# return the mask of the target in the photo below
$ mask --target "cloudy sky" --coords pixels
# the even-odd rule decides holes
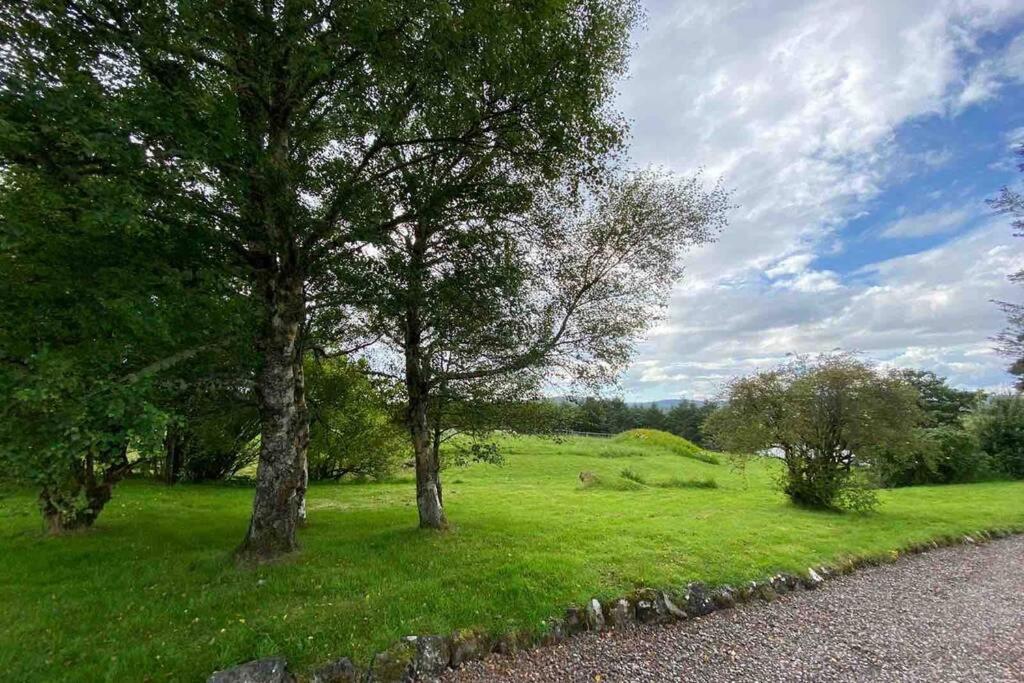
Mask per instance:
[[[636,164],[656,164],[688,175],[699,167],[735,190],[730,225],[717,244],[687,254],[687,274],[672,296],[665,320],[644,342],[621,387],[628,400],[716,396],[725,378],[772,365],[787,354],[849,348],[883,363],[933,369],[960,386],[990,388],[1009,385],[1004,359],[994,354],[989,337],[1001,330],[1003,318],[990,299],[1024,299],[1005,276],[1024,265],[1024,240],[1012,238],[1007,218],[993,216],[984,202],[1006,184],[1019,182],[1010,149],[1024,134],[1024,1],[869,0],[828,2],[649,0],[647,26],[636,34],[630,78],[621,85],[620,107],[633,122],[632,159]]]

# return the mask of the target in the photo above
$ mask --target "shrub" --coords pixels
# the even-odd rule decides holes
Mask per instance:
[[[1024,399],[1019,395],[1003,395],[992,397],[983,403],[970,415],[965,420],[965,427],[977,441],[978,448],[990,458],[992,469],[998,474],[1015,478],[1024,478]]]
[[[903,449],[887,449],[879,452],[872,464],[876,481],[882,486],[893,487],[932,484],[942,484],[974,481],[992,476],[991,458],[979,448],[977,439],[973,433],[958,426],[948,425],[942,427],[919,429],[914,443]]]
[[[737,453],[761,453],[773,450],[781,454],[785,464],[780,484],[784,492],[797,504],[820,508],[861,509],[873,506],[875,500],[863,477],[856,473],[856,465],[871,463],[879,452],[890,448],[901,449],[914,442],[915,429],[923,419],[916,389],[893,373],[881,373],[850,354],[828,354],[812,359],[798,358],[777,368],[730,382],[727,406],[711,414],[706,422],[707,430],[717,444]]]
[[[310,415],[310,439],[308,451],[309,474],[311,480],[336,480],[346,475],[355,476],[383,477],[393,472],[410,454],[405,433],[396,423],[389,408],[389,388],[374,385],[358,364],[336,358],[319,361],[308,361],[306,365],[306,384]]]
[[[623,478],[641,485],[647,485],[647,481],[638,473],[631,469],[627,468],[621,471],[620,476]]]

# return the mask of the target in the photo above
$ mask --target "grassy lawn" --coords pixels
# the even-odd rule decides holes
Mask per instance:
[[[723,464],[704,463],[644,440],[574,439],[559,443],[530,438],[509,441],[509,460],[503,468],[481,465],[446,472],[445,503],[454,529],[445,535],[417,531],[412,481],[313,486],[309,494],[311,525],[302,532],[303,551],[292,561],[249,569],[237,570],[229,559],[248,521],[252,495],[248,488],[203,485],[170,487],[136,481],[121,485],[93,531],[62,539],[44,538],[31,491],[6,492],[0,500],[0,669],[8,680],[200,680],[216,669],[261,656],[283,654],[300,673],[339,655],[364,660],[402,635],[478,627],[499,631],[535,627],[573,602],[625,593],[638,584],[665,586],[700,579],[710,584],[735,583],[782,570],[799,570],[847,555],[877,554],[932,537],[996,527],[1024,529],[1024,482],[916,488],[882,492],[879,512],[859,516],[813,512],[791,507],[770,484],[772,462],[755,464],[742,477]],[[718,488],[675,487],[665,482],[715,479]],[[582,488],[578,476],[584,470],[597,474],[596,486]],[[647,484],[628,482],[619,475],[627,467]]]

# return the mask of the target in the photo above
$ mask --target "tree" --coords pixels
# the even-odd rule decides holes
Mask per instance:
[[[883,486],[905,486],[934,483],[938,484],[969,481],[984,475],[987,466],[978,451],[976,440],[963,429],[962,421],[975,407],[983,397],[983,392],[959,390],[949,386],[945,378],[937,376],[934,372],[912,369],[895,371],[895,375],[918,392],[918,405],[924,418],[915,432],[915,438],[910,445],[884,448],[877,451],[872,467],[875,480]]]
[[[1015,303],[998,301],[997,304],[1007,317],[1007,327],[996,338],[1000,352],[1013,360],[1008,371],[1017,378],[1016,386],[1019,391],[1024,391],[1024,305]],[[1004,185],[999,196],[987,202],[998,214],[1009,215],[1013,219],[1011,224],[1015,231],[1014,236],[1024,236],[1024,195],[1020,190]],[[1024,284],[1024,269],[1008,276],[1011,281],[1020,284]],[[1024,160],[1024,143],[1016,149],[1016,155]],[[1024,161],[1017,166],[1024,173]]]
[[[916,390],[894,373],[882,373],[849,354],[830,354],[811,359],[799,357],[772,370],[733,380],[727,388],[728,403],[709,417],[708,428],[716,443],[735,453],[760,453],[774,448],[786,463],[782,489],[795,503],[820,508],[862,508],[874,504],[873,496],[860,486],[853,469],[856,464],[869,464],[880,449],[909,447],[913,441],[915,427],[923,420]]]
[[[382,477],[389,474],[409,457],[409,449],[394,413],[398,398],[396,387],[371,381],[364,372],[364,365],[341,358],[310,359],[306,360],[306,376],[311,419],[310,430],[309,463],[310,478],[314,480],[337,480],[345,476],[363,476]]]
[[[958,426],[965,415],[969,413],[983,397],[983,392],[962,390],[950,386],[944,377],[937,376],[934,372],[914,369],[903,369],[896,372],[898,377],[912,386],[918,391],[919,396],[918,400],[919,406],[926,416],[926,425],[930,427],[947,426]]]
[[[716,408],[715,404],[708,402],[699,403],[694,401],[683,400],[671,408],[666,415],[665,430],[682,437],[699,446],[705,446],[706,442],[703,430],[703,424],[708,417]]]
[[[1024,399],[1019,395],[996,395],[980,404],[977,408],[965,421],[968,432],[976,439],[979,449],[991,459],[990,463],[996,475],[1020,479],[1024,477]]]
[[[219,269],[217,248],[198,237],[193,215],[150,204],[141,190],[153,177],[145,171],[124,184],[107,171],[137,154],[124,139],[106,139],[110,108],[89,78],[69,73],[65,88],[55,87],[44,96],[26,85],[23,75],[4,61],[7,79],[0,89],[0,279],[5,285],[0,305],[0,455],[6,471],[39,487],[42,512],[48,529],[55,534],[92,525],[109,500],[118,481],[146,462],[140,454],[158,453],[168,414],[163,400],[177,389],[166,384],[201,354],[213,356],[227,352],[246,323],[231,275]],[[75,116],[76,136],[47,128],[45,122]]]
[[[653,429],[664,430],[666,425],[666,415],[654,402],[646,407],[639,410],[639,426]]]
[[[261,422],[260,453],[252,517],[239,553],[263,559],[294,550],[303,497],[309,426],[303,371],[310,330],[332,327],[338,338],[347,336],[335,279],[357,252],[418,217],[408,206],[393,202],[393,181],[401,171],[467,150],[487,155],[491,168],[501,168],[501,190],[514,195],[560,176],[563,165],[601,156],[620,142],[621,126],[607,114],[611,77],[620,70],[635,6],[627,0],[544,0],[526,5],[475,0],[452,3],[416,0],[340,3],[329,0],[182,0],[144,4],[133,0],[36,0],[0,9],[5,147],[0,153],[4,166],[39,170],[50,152],[71,139],[94,156],[85,158],[91,170],[113,184],[131,188],[148,220],[172,235],[186,215],[199,231],[187,236],[219,255],[222,268],[238,276],[262,319],[252,342],[259,356],[255,387]],[[456,196],[462,189],[457,185],[443,188]]]
[[[396,233],[383,247],[382,269],[375,279],[385,283],[386,296],[369,303],[370,328],[395,351],[391,367],[399,366],[406,392],[408,425],[417,463],[417,497],[421,527],[441,529],[447,525],[441,493],[439,447],[452,418],[466,415],[449,407],[486,404],[492,428],[501,423],[498,407],[513,405],[516,398],[528,397],[552,374],[591,384],[612,380],[630,359],[633,341],[648,326],[658,305],[679,273],[678,256],[683,249],[711,240],[722,223],[728,197],[719,187],[707,192],[698,178],[684,180],[650,172],[610,180],[588,197],[584,208],[549,203],[550,194],[524,212],[507,215],[491,200],[469,211],[465,202],[435,210],[430,217]]]

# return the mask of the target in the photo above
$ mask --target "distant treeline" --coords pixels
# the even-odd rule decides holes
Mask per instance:
[[[716,408],[715,403],[684,400],[664,411],[655,404],[632,405],[619,398],[587,398],[575,400],[566,400],[555,403],[555,412],[559,415],[558,423],[566,430],[605,433],[617,433],[636,428],[649,428],[663,430],[687,439],[700,446],[706,446],[705,439],[701,432],[701,424]]]

